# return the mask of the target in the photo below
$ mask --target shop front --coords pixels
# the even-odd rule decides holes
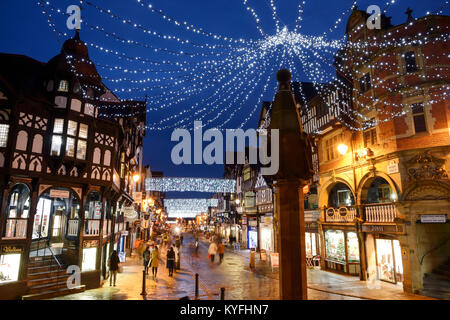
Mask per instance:
[[[307,266],[312,267],[320,265],[320,255],[321,249],[320,242],[320,236],[318,232],[318,224],[315,222],[309,222],[311,223],[306,223],[305,228],[305,247],[307,263]]]
[[[247,241],[247,245],[248,249],[257,249],[258,247],[258,224],[257,217],[248,217],[248,225],[247,232],[248,236]]]
[[[363,225],[362,230],[366,235],[366,252],[369,278],[380,280],[396,284],[402,283],[404,278],[401,246],[396,234],[397,230],[396,225]]]
[[[360,271],[359,240],[355,231],[332,229],[324,230],[325,240],[325,266],[327,270],[353,275],[359,275]]]
[[[22,246],[10,245],[3,245],[0,249],[0,285],[5,283],[17,281],[20,279],[22,259],[23,259],[22,255],[24,250]]]
[[[273,218],[271,214],[267,214],[265,215],[260,217],[259,231],[260,235],[260,249],[264,250],[268,253],[273,252],[274,250],[274,241],[273,222]]]
[[[83,272],[96,270],[97,255],[98,249],[98,245],[99,241],[97,240],[90,240],[88,241],[83,241],[82,263],[81,271]]]

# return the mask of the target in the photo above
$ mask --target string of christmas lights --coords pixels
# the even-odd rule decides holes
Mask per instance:
[[[167,192],[171,191],[182,192],[194,192],[217,193],[219,192],[224,193],[235,193],[236,181],[232,179],[201,178],[192,178],[170,177],[163,177],[159,178],[145,178],[145,187],[146,191],[154,191]]]

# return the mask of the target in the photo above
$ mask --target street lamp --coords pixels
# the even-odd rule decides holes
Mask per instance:
[[[348,146],[346,144],[340,143],[342,144],[339,144],[337,148],[339,153],[342,155],[345,155],[346,154],[348,150]]]
[[[139,173],[135,173],[132,178],[133,178],[133,180],[135,183],[139,181],[140,179],[140,174]]]
[[[240,202],[240,199],[236,199],[235,202],[238,206]]]

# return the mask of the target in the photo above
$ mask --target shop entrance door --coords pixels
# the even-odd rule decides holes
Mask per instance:
[[[64,207],[57,207],[52,217],[52,224],[50,242],[53,246],[61,244],[63,244],[64,240],[66,221],[66,217],[65,213],[66,209],[64,205]]]
[[[403,282],[403,269],[402,262],[400,245],[398,240],[382,239],[376,239],[377,270],[379,279],[387,282],[394,283]]]

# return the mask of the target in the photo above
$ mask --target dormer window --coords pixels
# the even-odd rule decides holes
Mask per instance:
[[[58,91],[63,92],[68,92],[69,88],[69,84],[67,80],[61,80],[59,84]]]

